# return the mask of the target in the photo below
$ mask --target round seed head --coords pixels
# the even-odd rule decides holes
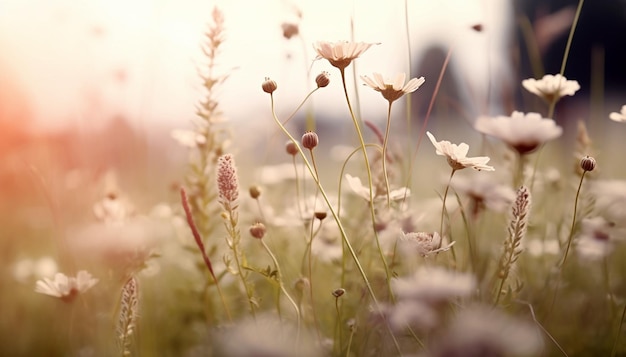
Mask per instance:
[[[286,152],[290,155],[294,156],[299,153],[296,145],[294,142],[290,141],[289,140],[286,144]]]
[[[345,294],[345,289],[341,288],[340,288],[333,290],[332,295],[336,298],[338,298]]]
[[[319,142],[319,140],[318,136],[315,132],[309,131],[307,131],[302,137],[302,146],[307,149],[311,150],[317,146]]]
[[[269,94],[273,93],[277,88],[277,83],[269,78],[270,77],[266,77],[264,83],[263,81],[262,87],[263,91]]]
[[[256,199],[261,195],[261,191],[259,187],[255,185],[249,188],[249,193],[251,197],[251,198]]]
[[[266,232],[266,228],[263,223],[257,222],[250,227],[250,233],[254,238],[261,239],[263,238]]]
[[[596,161],[593,157],[587,156],[585,156],[585,157],[581,159],[580,166],[584,171],[592,171],[595,169],[596,165]]]

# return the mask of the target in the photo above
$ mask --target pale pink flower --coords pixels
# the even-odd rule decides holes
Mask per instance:
[[[348,184],[354,193],[363,198],[369,201],[370,199],[370,193],[369,188],[363,185],[360,178],[351,176],[350,174],[346,174],[345,178]],[[410,188],[403,187],[403,188],[391,190],[389,193],[389,199],[393,201],[406,199],[406,197],[410,197],[411,193]],[[387,195],[383,193],[375,192],[373,196],[375,201],[379,201],[386,200]]]
[[[86,271],[82,270],[78,272],[76,277],[69,277],[61,273],[55,274],[54,279],[45,278],[36,282],[35,292],[59,298],[64,301],[69,302],[73,300],[78,294],[83,293],[93,287],[99,280],[92,277],[92,275]]]
[[[449,141],[443,141],[437,142],[435,137],[428,131],[427,135],[436,149],[436,154],[447,158],[448,164],[455,170],[463,169],[469,167],[479,171],[494,171],[495,169],[491,166],[486,165],[490,158],[488,157],[466,157],[470,147],[464,142],[458,145],[450,143]]]
[[[473,127],[480,132],[498,138],[521,154],[526,154],[532,152],[545,142],[558,138],[564,130],[556,124],[553,119],[543,118],[537,113],[525,113],[514,111],[510,117],[506,116],[499,116],[494,118],[486,117],[479,117]]]
[[[341,41],[335,42],[319,41],[314,44],[314,48],[318,55],[318,58],[323,58],[329,61],[331,65],[342,70],[350,64],[353,60],[357,58],[375,43],[355,42]]]
[[[373,78],[366,76],[360,76],[366,85],[381,93],[385,99],[387,99],[390,103],[400,98],[405,94],[411,93],[418,89],[425,81],[424,77],[413,78],[405,84],[405,80],[406,76],[405,73],[399,73],[394,80],[386,79],[379,73],[373,73]]]
[[[577,81],[573,80],[567,80],[567,78],[559,74],[553,75],[548,74],[539,80],[531,78],[523,80],[522,83],[523,87],[532,93],[544,99],[549,103],[555,102],[564,96],[572,96],[581,88]]]

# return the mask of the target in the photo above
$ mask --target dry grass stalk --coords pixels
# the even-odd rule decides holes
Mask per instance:
[[[139,315],[139,302],[140,302],[138,281],[133,275],[125,284],[122,290],[120,305],[120,310],[117,327],[117,333],[118,341],[122,357],[123,356],[130,356],[132,342],[137,326],[137,319]]]

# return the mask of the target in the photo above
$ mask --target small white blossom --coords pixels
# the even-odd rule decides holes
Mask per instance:
[[[354,177],[346,173],[345,178],[349,186],[356,195],[362,197],[368,201],[370,200],[370,192],[369,188],[363,185],[359,177]],[[389,194],[389,198],[391,201],[402,200],[411,195],[411,192],[409,188],[403,187],[403,188],[392,190]],[[376,192],[373,194],[375,202],[376,201],[386,200],[387,195]]]
[[[579,257],[588,260],[599,260],[611,254],[615,248],[615,245],[618,239],[618,233],[613,224],[600,217],[583,219],[581,223],[581,232],[576,241],[576,251]]]
[[[555,255],[559,254],[560,250],[560,245],[558,240],[554,239],[531,239],[524,243],[524,250],[528,252],[532,256],[536,257],[540,257],[546,255]]]
[[[574,80],[567,80],[567,78],[559,74],[553,75],[548,74],[539,80],[531,78],[523,80],[522,83],[523,87],[530,92],[544,99],[549,103],[558,101],[562,96],[572,96],[581,88],[578,82]]]
[[[525,113],[514,111],[510,117],[506,116],[499,116],[494,118],[486,117],[479,117],[473,127],[480,132],[498,138],[521,154],[526,154],[532,152],[542,144],[550,140],[556,139],[562,135],[563,129],[555,124],[553,119],[543,118],[537,113]]]
[[[402,232],[400,239],[403,243],[416,251],[420,256],[424,257],[446,251],[451,249],[455,242],[452,242],[442,247],[442,240],[440,236],[437,232],[432,233],[420,232],[416,232],[406,233]]]
[[[424,77],[413,78],[405,84],[406,73],[399,73],[394,80],[387,79],[383,79],[383,76],[379,73],[373,73],[373,78],[366,76],[361,76],[362,80],[371,88],[381,93],[385,99],[387,99],[390,103],[398,99],[404,95],[413,92],[419,88],[425,81]]]
[[[328,60],[332,66],[336,67],[342,70],[350,64],[352,60],[357,58],[373,45],[375,43],[355,42],[341,41],[335,42],[319,41],[314,44],[314,48],[318,55],[318,58],[322,58]]]
[[[59,298],[68,302],[72,301],[78,294],[83,293],[93,287],[99,280],[93,277],[86,271],[82,270],[78,272],[76,277],[69,277],[61,273],[55,274],[54,279],[44,278],[36,283],[35,292]]]
[[[449,141],[443,141],[437,142],[435,137],[428,131],[427,135],[436,149],[436,154],[447,158],[448,164],[455,170],[463,169],[469,167],[479,171],[494,171],[494,167],[486,165],[490,158],[488,157],[466,157],[470,147],[464,142],[458,145],[450,143]]]
[[[609,116],[610,119],[617,122],[626,122],[626,105],[623,105],[620,112],[611,112]]]

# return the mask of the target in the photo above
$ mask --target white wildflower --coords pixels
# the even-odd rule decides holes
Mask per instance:
[[[435,137],[428,131],[427,135],[436,149],[436,154],[447,158],[448,164],[455,170],[463,169],[469,167],[479,171],[494,171],[494,167],[486,165],[490,158],[488,157],[466,157],[470,147],[464,142],[458,145],[450,143],[449,141],[443,141],[437,142]]]
[[[369,188],[363,185],[360,178],[352,176],[346,173],[345,178],[349,186],[356,195],[362,197],[368,201],[370,200],[370,192]],[[403,188],[392,190],[389,194],[389,198],[391,201],[402,200],[410,196],[411,192],[409,188],[403,187]],[[387,199],[387,195],[375,192],[373,196],[375,201],[381,201]]]
[[[373,78],[366,76],[360,76],[366,85],[381,93],[385,99],[387,99],[390,103],[400,98],[405,94],[411,93],[418,89],[425,81],[424,77],[413,78],[405,84],[406,73],[399,73],[394,80],[386,79],[379,73],[373,73]]]
[[[340,41],[336,42],[319,41],[314,44],[314,48],[318,55],[318,58],[322,58],[328,60],[332,66],[339,68],[341,70],[345,69],[352,61],[357,58],[373,45],[375,44],[372,43]]]
[[[436,303],[453,299],[467,297],[475,292],[477,284],[476,279],[472,274],[453,271],[438,267],[420,267],[412,276],[396,279],[392,281],[392,288],[396,297],[401,300],[404,299],[415,299],[429,303]]]
[[[548,74],[539,80],[531,78],[523,80],[522,83],[523,87],[530,92],[540,97],[549,103],[555,102],[564,96],[572,96],[581,88],[578,82],[574,80],[567,80],[567,78],[559,74],[553,75]]]
[[[540,114],[536,113],[525,113],[514,111],[510,117],[504,116],[499,116],[494,118],[486,117],[479,117],[473,127],[480,132],[498,138],[521,154],[526,154],[531,152],[547,141],[555,139],[562,135],[563,130],[552,119],[542,118]]]
[[[78,294],[83,293],[93,287],[99,280],[92,277],[92,275],[86,271],[82,270],[78,272],[76,277],[69,277],[61,273],[55,274],[54,279],[44,278],[36,283],[35,292],[59,298],[67,302],[72,301]]]

